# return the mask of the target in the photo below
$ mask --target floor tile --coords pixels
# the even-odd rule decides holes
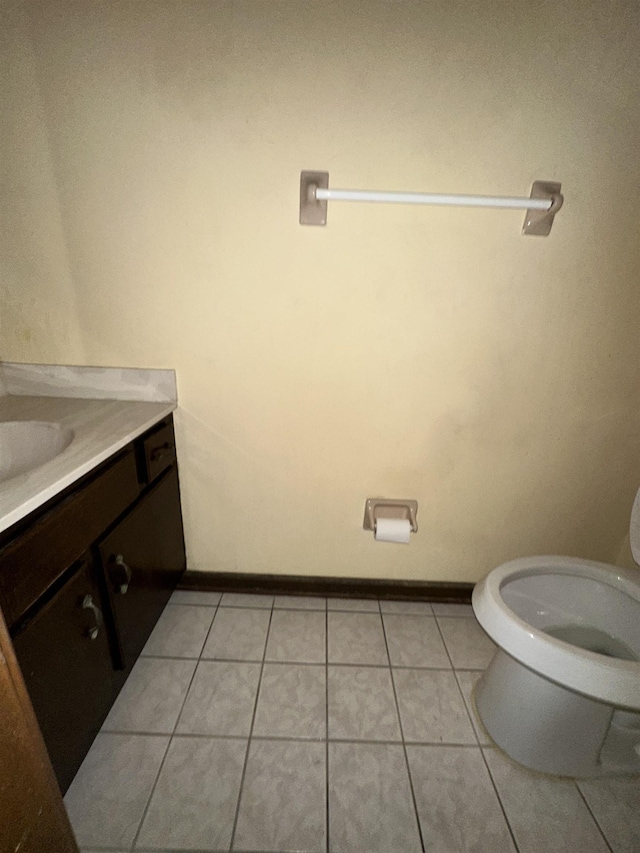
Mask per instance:
[[[579,781],[578,785],[592,812],[614,853],[637,853],[640,849],[640,777],[605,778]]]
[[[421,847],[416,816],[413,805],[404,751],[402,745],[329,743],[329,849],[335,853],[420,853]]]
[[[177,720],[196,666],[196,661],[148,658],[139,657],[124,686],[111,709],[102,727],[103,731],[113,731],[159,733],[171,734]]]
[[[471,719],[478,741],[482,745],[491,745],[492,741],[485,731],[475,707],[473,692],[476,684],[482,675],[481,671],[474,671],[456,670],[455,674],[463,696],[467,710]]]
[[[330,663],[370,665],[388,665],[389,663],[380,614],[330,612],[328,616],[328,654]]]
[[[434,602],[432,604],[433,611],[435,615],[440,616],[469,617],[474,618],[474,612],[471,604],[438,603]]]
[[[317,742],[253,740],[250,748],[239,808],[237,828],[233,845],[233,850],[270,851],[324,851],[326,847],[326,744]]]
[[[407,753],[425,849],[434,853],[447,853],[451,851],[490,851],[494,853],[515,853],[515,848],[497,796],[479,748],[440,746],[407,746]]]
[[[380,606],[378,601],[374,599],[337,598],[327,598],[327,606],[328,610],[337,611],[348,611],[371,612],[380,613]]]
[[[209,592],[193,590],[175,590],[172,595],[169,602],[171,604],[188,604],[204,606],[217,606],[221,598],[221,593],[215,592]]]
[[[78,844],[84,846],[127,848],[133,841],[169,742],[169,737],[99,733],[68,791],[64,800]]]
[[[266,651],[266,661],[273,661],[325,663],[326,651],[325,629],[326,617],[323,612],[280,610],[273,612]]]
[[[279,595],[275,596],[274,609],[291,609],[314,610],[320,610],[325,611],[327,605],[326,598],[313,596]]]
[[[329,737],[334,739],[355,740],[401,740],[401,735],[390,669],[377,667],[328,666],[328,689]]]
[[[216,611],[212,608],[189,605],[168,605],[161,615],[143,650],[141,655],[152,656],[183,657],[197,658],[201,651]]]
[[[259,680],[261,665],[250,663],[231,663],[207,661],[201,661],[198,666],[178,722],[177,732],[190,734],[215,735],[248,736],[250,732]]]
[[[260,686],[253,735],[271,737],[312,738],[326,738],[326,674],[324,665],[265,663]]]
[[[235,660],[262,661],[264,653],[271,614],[271,610],[259,609],[246,609],[226,607],[218,609],[202,653],[202,658]]]
[[[484,753],[517,844],[521,853],[561,853],[606,853],[608,848],[598,828],[573,781],[534,773],[521,767],[494,748],[485,748]]]
[[[496,647],[492,640],[487,636],[475,619],[463,619],[452,617],[436,617],[454,667],[466,669],[485,669],[489,664],[494,654]]]
[[[380,601],[380,608],[382,613],[399,614],[428,615],[433,615],[432,607],[429,602],[419,601]]]
[[[383,619],[391,664],[397,666],[451,668],[451,664],[444,645],[435,619],[430,617],[400,614],[384,614]]]
[[[271,609],[273,605],[274,595],[231,593],[223,593],[219,606],[226,607],[239,607],[262,608]]]
[[[453,672],[444,670],[394,669],[393,677],[397,694],[403,733],[406,741],[429,743],[466,744],[477,744],[476,738]]]
[[[188,849],[226,849],[230,846],[247,745],[247,740],[185,737],[172,739],[137,842],[136,847]]]

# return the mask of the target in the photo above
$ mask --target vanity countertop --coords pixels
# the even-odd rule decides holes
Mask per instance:
[[[175,380],[172,371],[127,371],[127,377],[150,383],[158,378],[169,386],[169,395],[154,390],[146,395],[156,402],[131,399],[131,393],[123,393],[122,371],[104,369],[54,368],[56,376],[72,371],[72,380],[77,382],[79,371],[88,376],[91,370],[103,377],[114,376],[118,386],[101,393],[126,399],[92,399],[73,396],[74,391],[67,388],[39,388],[30,393],[31,386],[24,386],[0,395],[0,421],[51,421],[69,427],[75,433],[71,444],[56,457],[32,470],[0,483],[0,532],[4,531],[88,473],[176,409]],[[2,365],[5,380],[13,366]]]
[[[0,532],[5,530],[83,476],[176,409],[174,402],[150,402],[62,398],[34,396],[2,396],[0,400],[0,421],[50,421],[62,424],[74,430],[74,437],[69,446],[57,456],[33,470],[0,483]]]

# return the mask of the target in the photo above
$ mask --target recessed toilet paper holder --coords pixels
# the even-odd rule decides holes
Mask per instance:
[[[411,529],[414,534],[418,530],[417,519],[418,502],[413,500],[378,498],[370,498],[366,500],[363,527],[366,530],[371,530],[375,531],[375,526],[377,517],[400,519],[408,519],[411,524]]]

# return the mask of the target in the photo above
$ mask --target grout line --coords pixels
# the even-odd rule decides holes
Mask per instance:
[[[480,752],[500,807],[513,843],[515,850],[519,853],[520,848],[517,842],[515,834],[508,817],[497,785],[494,779],[488,762],[485,755],[485,749],[494,747],[486,747],[480,746]]]
[[[383,610],[380,604],[380,611],[383,616],[427,616],[431,619],[435,619],[435,613],[431,610],[423,609],[425,610]]]
[[[141,658],[148,659],[186,661],[206,661],[240,663],[261,663],[263,658],[213,658],[202,654],[198,657],[192,656],[180,656],[141,654]],[[436,666],[404,665],[391,664],[392,668],[398,670],[426,670],[439,671],[484,672],[484,668],[475,668],[467,666],[456,667]],[[265,658],[265,662],[271,664],[293,664],[305,666],[324,666],[324,661],[303,661],[294,659],[276,660]],[[389,668],[389,664],[338,662],[328,661],[329,665],[340,667],[367,667],[383,669]],[[322,611],[312,611],[317,613]]]
[[[170,736],[168,745],[150,794],[148,799],[133,842],[131,850],[134,850],[151,802],[154,794],[170,747],[176,732],[177,727],[185,705],[199,665],[199,656],[186,690]],[[200,655],[205,646],[217,614],[218,606],[217,604],[210,624],[200,650]]]
[[[274,611],[279,611],[283,610],[295,612],[306,612],[313,613],[317,612],[322,613],[326,612],[326,608],[321,608],[297,607],[280,605],[276,606],[274,604]]]
[[[262,658],[235,658],[202,656],[198,662],[216,663],[250,664],[262,664]],[[294,662],[283,662],[281,663],[289,664]]]
[[[609,851],[613,853],[613,849],[608,840],[605,833],[598,820],[591,808],[585,796],[580,787],[577,779],[574,779],[573,782],[579,794],[601,835]]]
[[[313,743],[324,743],[326,738],[320,737],[311,737],[272,735],[258,735],[252,734],[251,741],[271,741],[288,742]],[[197,733],[176,733],[175,738],[186,738],[216,740],[239,740],[246,741],[248,736],[230,735],[212,735]]]
[[[444,636],[437,618],[436,619],[436,623],[440,636],[448,657],[451,663],[451,667],[454,675],[454,678],[462,704],[466,712],[471,729],[477,745],[481,748],[480,739],[475,724],[472,713],[465,700],[464,694],[458,679],[454,665]]]
[[[447,656],[449,660],[451,669],[453,670],[455,669],[452,658],[447,645],[445,638],[443,634],[437,617],[435,617],[435,623],[442,643],[445,649]]]
[[[274,610],[273,605],[274,597],[271,608],[269,612],[269,623],[265,639],[263,655],[251,722],[248,736],[244,762],[238,791],[238,795],[229,846],[229,850],[233,850],[241,802],[248,763],[250,749],[257,710],[262,684],[262,679],[265,665],[266,653]]]
[[[213,658],[203,654],[198,657],[191,655],[186,657],[175,655],[159,655],[141,654],[140,658],[147,660],[192,660],[218,661],[226,663],[262,663],[262,658]],[[454,667],[444,666],[421,666],[417,664],[395,664],[391,664],[393,669],[410,669],[433,670],[443,672],[449,672],[453,669],[459,672],[484,672],[485,668],[465,666]],[[358,667],[367,666],[379,669],[388,669],[389,665],[385,663],[352,663],[340,661],[329,661],[330,666],[349,666]],[[324,666],[324,661],[288,660],[273,660],[265,658],[266,663],[298,664],[302,666]],[[323,611],[315,610],[308,612],[319,613]],[[369,616],[376,616],[372,612]],[[299,613],[304,611],[296,611]]]
[[[137,847],[134,853],[185,853],[185,848],[162,848],[161,850],[156,847]],[[188,853],[228,853],[228,848],[215,849],[211,848],[188,848]],[[102,853],[102,849],[106,853],[113,853],[114,848],[105,848],[95,849],[93,848],[86,853]],[[270,851],[265,852],[270,853]]]
[[[150,803],[157,786],[158,780],[164,766],[166,759],[172,740],[171,735],[168,738],[167,746],[148,797],[132,843],[130,848],[131,852],[135,849],[136,843],[149,808]]]
[[[168,744],[146,804],[131,846],[131,851],[135,850],[136,844],[145,820],[163,768],[170,748],[174,738],[178,724],[199,666],[199,659],[198,659],[186,690],[170,736]],[[201,647],[201,653],[205,646],[213,625],[218,608],[216,605],[214,614]]]
[[[329,607],[327,610],[328,613],[338,613],[351,615],[358,616],[366,615],[371,616],[380,616],[381,612],[380,608],[366,610],[344,609],[335,608]],[[404,615],[402,614],[395,614],[398,615]]]
[[[300,666],[314,668],[324,667],[325,663],[321,661],[278,660],[274,660],[266,658],[263,662],[271,666]],[[200,662],[213,663],[252,664],[261,664],[264,658],[213,658],[204,656],[200,658]]]
[[[459,679],[458,674],[462,670],[454,670],[454,675],[459,691],[462,695],[463,703],[471,720],[472,727],[478,744],[481,748],[484,744],[480,741],[480,730],[479,725],[476,721],[477,712],[475,710],[473,698],[475,687],[472,687],[469,703],[467,701],[462,686]]]
[[[460,615],[452,614],[442,614],[434,613],[434,618],[439,619],[475,619],[474,614],[458,614]]]
[[[223,609],[234,609],[268,611],[273,610],[277,611],[284,610],[296,612],[326,612],[376,615],[382,613],[386,615],[405,616],[414,616],[420,618],[437,618],[438,614],[431,611],[409,613],[396,611],[383,611],[379,604],[378,609],[364,609],[344,608],[331,606],[323,607],[296,607],[289,605],[274,605],[267,607],[251,604],[234,603],[228,604],[221,603],[217,605],[207,604],[199,604],[191,602],[170,602],[167,606],[219,607]],[[440,614],[440,618],[473,618],[472,614],[457,615],[453,614]]]
[[[389,738],[380,739],[370,738],[313,737],[274,735],[258,735],[252,734],[252,741],[272,741],[310,743],[325,743],[328,739],[328,743],[359,745],[357,744],[378,745],[402,745],[402,738],[393,739]],[[168,737],[172,740],[189,739],[214,740],[247,741],[247,735],[208,734],[195,732],[175,732],[173,735],[169,733],[148,732],[135,730],[110,730],[101,732],[101,734],[130,736],[159,737]],[[425,747],[453,747],[467,749],[478,749],[479,745],[475,743],[463,743],[452,741],[424,741],[407,739],[406,743],[412,746]]]
[[[146,653],[141,653],[138,658],[138,660],[142,658],[147,659],[169,660],[198,661],[200,656],[183,656],[150,654]]]
[[[265,665],[274,666],[290,667],[294,666],[298,667],[319,668],[325,667],[325,662],[319,661],[280,660],[276,660],[265,658],[264,662]],[[244,663],[249,661],[238,660],[240,661],[229,661],[231,662]],[[261,663],[261,660],[255,661],[254,659],[253,663]]]
[[[380,614],[381,610],[379,601],[376,601],[376,608],[353,608],[337,606],[327,606],[328,612],[338,612],[357,613],[361,613]]]
[[[404,736],[404,731],[400,711],[393,670],[391,663],[385,624],[381,614],[382,627],[385,645],[389,662],[389,668],[397,715],[402,739],[401,743],[404,755],[411,796],[414,810],[414,816],[417,824],[418,832],[421,848],[424,853],[426,849],[421,826],[414,787],[408,757],[407,747]]]
[[[360,739],[348,738],[330,738],[331,743],[358,745],[364,744],[369,745],[384,745],[397,746],[405,743],[412,746],[423,747],[438,747],[470,749],[479,749],[478,744],[465,743],[442,741],[419,741],[400,739],[380,739],[364,738]]]
[[[325,614],[325,845],[327,853],[330,851],[330,815],[329,792],[329,688],[329,637],[328,608]]]
[[[140,847],[136,849],[135,853],[229,853],[229,848],[174,848]],[[237,853],[282,853],[281,848],[275,849],[272,848],[268,849],[244,848],[237,851]],[[89,848],[86,853],[112,853],[116,848],[111,847],[109,848]],[[122,847],[117,853],[127,853]]]
[[[168,731],[161,732],[130,729],[106,729],[102,728],[97,734],[120,735],[133,736],[156,737],[162,738],[163,737],[172,737],[172,732]]]

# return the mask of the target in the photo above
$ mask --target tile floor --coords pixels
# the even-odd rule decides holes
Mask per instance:
[[[477,624],[469,606],[229,594],[175,592],[64,800],[83,853],[122,851],[335,851],[371,853],[455,852],[588,853],[640,851],[640,781],[620,779],[575,782],[530,773],[512,763],[491,746],[475,718],[471,698],[474,683],[491,658],[493,646]]]

